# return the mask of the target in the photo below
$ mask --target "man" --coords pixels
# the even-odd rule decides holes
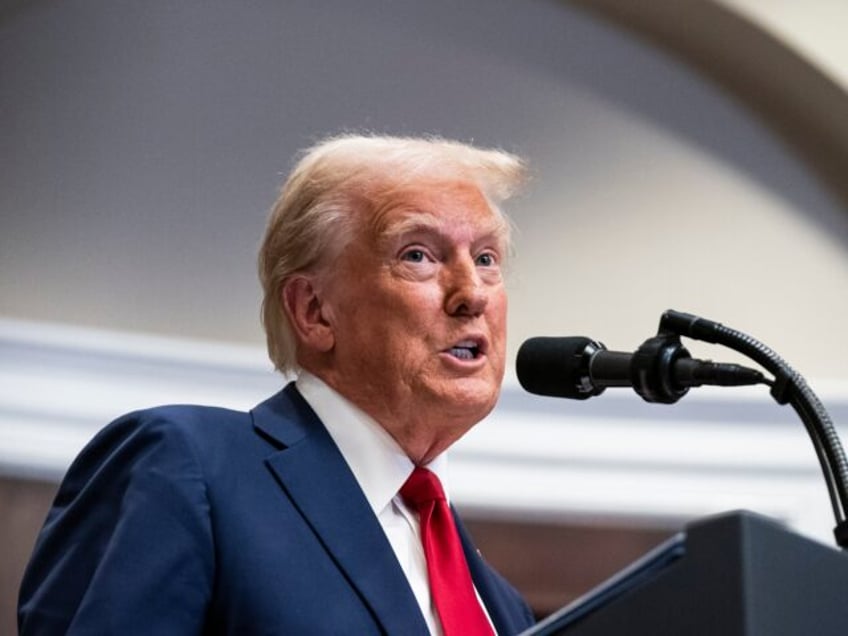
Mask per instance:
[[[433,634],[517,633],[532,624],[530,612],[517,593],[482,561],[461,526],[441,500],[420,504],[415,488],[447,480],[445,450],[494,408],[504,371],[506,300],[502,271],[508,248],[508,224],[496,205],[513,193],[523,177],[522,162],[510,155],[441,140],[344,136],[322,142],[305,154],[288,179],[272,211],[258,263],[264,290],[263,317],[270,355],[278,370],[297,373],[297,381],[248,413],[193,406],[163,407],[126,415],[99,433],[70,468],[39,538],[21,588],[19,622],[22,634]]]

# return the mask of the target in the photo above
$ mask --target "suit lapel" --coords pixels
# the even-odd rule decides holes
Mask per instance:
[[[282,443],[286,447],[266,459],[266,463],[278,480],[281,486],[345,576],[388,633],[427,634],[427,628],[416,601],[384,532],[346,463],[324,427],[293,386],[289,385],[284,391],[254,410],[254,423],[261,433]]]
[[[467,530],[455,510],[452,509],[453,514],[464,552],[474,584],[488,612],[497,633],[502,634],[512,634],[517,633],[529,625],[518,624],[509,610],[509,599],[504,598],[503,589],[499,587],[496,575],[485,562],[482,556],[473,544]]]

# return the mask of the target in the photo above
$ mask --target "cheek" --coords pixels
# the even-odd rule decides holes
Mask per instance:
[[[508,301],[505,292],[494,295],[490,303],[490,307],[489,322],[492,333],[492,338],[501,341],[505,340],[506,334],[507,317]]]
[[[404,324],[408,326],[410,336],[414,336],[420,333],[427,333],[434,325],[434,321],[439,319],[443,314],[444,296],[439,286],[418,284],[410,289],[395,289],[390,293],[383,295],[381,303],[382,308],[386,315],[386,322],[390,321],[399,325]]]
[[[368,338],[381,342],[384,353],[396,359],[413,358],[420,353],[420,349],[428,349],[430,341],[438,331],[439,303],[437,298],[419,294],[395,294],[388,295],[377,294],[364,302],[360,320],[360,328],[369,332]]]

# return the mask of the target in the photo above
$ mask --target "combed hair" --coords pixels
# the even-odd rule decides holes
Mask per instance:
[[[418,184],[463,181],[475,184],[489,202],[495,214],[503,216],[498,205],[516,193],[527,175],[523,161],[514,155],[499,150],[485,149],[446,139],[355,135],[342,135],[325,139],[305,151],[283,185],[271,211],[258,258],[259,277],[263,288],[262,322],[265,329],[269,357],[279,371],[285,373],[297,370],[295,338],[283,305],[282,290],[287,280],[296,273],[317,271],[338,255],[353,234],[355,212],[374,210],[389,192]]]

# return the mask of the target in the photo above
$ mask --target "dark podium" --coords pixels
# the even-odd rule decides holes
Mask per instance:
[[[585,596],[542,621],[524,635],[601,636],[848,636],[848,554],[798,535],[771,519],[749,512],[731,512],[691,523],[685,530]]]

